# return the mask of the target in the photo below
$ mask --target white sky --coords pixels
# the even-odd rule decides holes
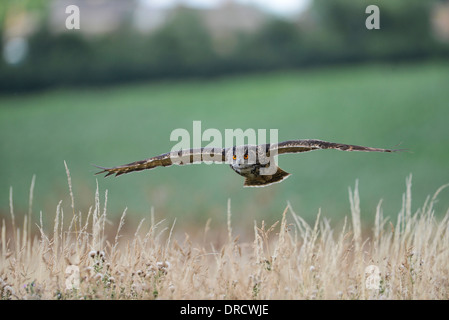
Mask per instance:
[[[234,1],[245,4],[252,4],[264,10],[271,12],[275,14],[287,16],[298,13],[306,8],[310,4],[311,0],[234,0]],[[181,3],[190,6],[200,8],[210,8],[215,7],[227,0],[140,0],[142,4],[148,5],[153,7],[164,8],[170,7],[176,4]]]

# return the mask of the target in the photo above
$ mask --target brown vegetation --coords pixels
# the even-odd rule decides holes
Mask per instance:
[[[208,242],[209,226],[205,227],[202,241],[191,240],[187,234],[181,242],[175,239],[175,223],[164,228],[164,220],[156,224],[152,215],[150,228],[145,231],[141,222],[134,233],[122,236],[126,210],[117,226],[108,226],[105,209],[101,208],[98,187],[93,208],[85,215],[75,212],[72,193],[72,209],[70,224],[64,224],[64,214],[59,203],[56,210],[52,234],[46,234],[40,220],[37,235],[32,238],[26,216],[22,228],[17,227],[11,203],[11,223],[1,222],[0,295],[2,299],[449,299],[449,212],[439,221],[434,217],[434,204],[442,186],[415,214],[411,213],[411,176],[408,180],[402,208],[395,222],[383,217],[381,202],[377,208],[373,229],[367,234],[362,233],[358,188],[350,190],[351,222],[345,220],[343,227],[338,233],[319,213],[314,226],[308,225],[288,204],[279,223],[270,226],[255,223],[253,241],[243,242],[233,233],[230,202],[228,208],[227,239],[218,247]],[[116,237],[104,237],[110,227]]]

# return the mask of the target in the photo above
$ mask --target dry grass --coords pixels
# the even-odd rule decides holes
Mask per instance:
[[[254,223],[253,241],[242,242],[232,229],[230,201],[228,206],[227,238],[217,247],[208,242],[209,224],[206,224],[201,240],[191,240],[187,234],[182,241],[175,239],[176,226],[174,221],[170,226],[164,220],[156,224],[152,213],[148,229],[142,220],[132,235],[121,235],[126,219],[126,209],[117,226],[109,226],[106,214],[107,192],[102,205],[97,187],[94,206],[86,214],[76,213],[72,191],[70,218],[65,217],[60,202],[57,206],[52,232],[45,233],[41,215],[36,236],[31,237],[31,213],[24,217],[23,227],[17,226],[11,199],[11,222],[2,222],[1,231],[0,280],[0,294],[3,299],[404,299],[449,299],[449,212],[440,220],[435,219],[433,206],[442,187],[414,214],[411,210],[411,177],[407,179],[402,209],[395,222],[383,216],[381,202],[377,208],[373,229],[362,233],[358,188],[350,189],[351,222],[346,221],[340,231],[335,231],[328,221],[318,214],[315,225],[308,225],[288,204],[279,222],[271,226]],[[371,282],[370,264],[380,272],[379,282]],[[114,236],[105,237],[113,231]],[[67,170],[71,189],[70,176]]]

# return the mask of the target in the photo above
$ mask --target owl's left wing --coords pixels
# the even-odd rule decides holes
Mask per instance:
[[[271,144],[268,149],[272,153],[282,154],[291,153],[297,153],[310,151],[322,149],[335,149],[345,151],[353,151],[376,152],[393,152],[402,151],[399,149],[386,149],[376,148],[354,145],[345,144],[329,142],[320,140],[312,139],[308,139],[304,140],[294,140],[286,141],[276,144]]]
[[[143,160],[138,161],[123,165],[110,168],[95,166],[103,170],[95,174],[106,173],[105,177],[112,175],[118,176],[124,174],[136,171],[140,171],[157,167],[167,167],[173,165],[185,165],[203,162],[215,162],[219,163],[225,161],[225,150],[221,148],[200,148],[196,149],[189,149],[171,152],[163,154]]]

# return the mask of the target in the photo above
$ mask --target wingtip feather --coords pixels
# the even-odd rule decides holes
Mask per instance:
[[[110,168],[107,168],[103,167],[93,164],[91,165],[100,169],[102,169],[102,171],[96,172],[95,175],[106,173],[108,173],[103,177],[108,177],[110,175],[114,173],[110,171]]]

